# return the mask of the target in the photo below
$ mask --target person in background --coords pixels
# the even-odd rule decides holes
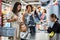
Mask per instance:
[[[30,34],[28,30],[27,29],[26,25],[23,23],[21,23],[20,28],[20,36],[21,40],[28,40],[30,36]]]
[[[50,32],[50,34],[53,33],[53,36],[49,39],[52,40],[60,40],[59,38],[60,28],[60,24],[59,24],[57,16],[55,14],[51,14],[50,17],[50,19],[51,23],[49,24],[51,24],[50,27],[46,28],[49,34]]]
[[[40,29],[38,28],[41,28],[37,25],[40,25],[40,18],[37,11],[36,7],[33,7],[33,14],[34,12],[33,17],[36,24],[36,28]]]
[[[47,14],[46,9],[43,9],[42,12],[42,14],[40,18],[41,22],[47,21]]]
[[[29,29],[30,27],[30,33],[33,34],[35,33],[35,23],[33,17],[32,13],[33,15],[32,11],[33,9],[32,5],[27,5],[26,7],[26,11],[24,15],[23,16],[23,20],[25,24]]]
[[[34,15],[33,13],[35,23],[38,23],[40,20],[38,13],[35,7],[33,7],[33,11]]]
[[[22,6],[20,2],[16,2],[14,5],[13,9],[12,10],[7,17],[7,22],[10,22],[11,24],[12,29],[13,28],[17,28],[16,29],[14,33],[14,36],[12,40],[20,40],[19,34],[20,36],[19,31],[20,33],[19,29],[20,25],[20,19],[19,21],[20,17],[19,19],[19,14],[21,10],[21,6]]]
[[[39,18],[42,16],[41,9],[40,5],[39,7],[38,5],[38,14]]]

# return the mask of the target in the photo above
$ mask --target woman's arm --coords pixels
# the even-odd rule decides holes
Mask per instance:
[[[11,22],[16,21],[18,17],[12,12],[9,12],[7,15],[7,22]]]
[[[7,22],[11,22],[16,21],[16,19],[8,19]]]
[[[18,17],[15,15],[13,18],[9,19],[7,19],[7,22],[12,22],[18,20]]]
[[[52,28],[48,27],[47,31],[49,32],[47,33],[51,33],[52,32]]]

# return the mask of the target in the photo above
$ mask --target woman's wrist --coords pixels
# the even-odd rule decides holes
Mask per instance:
[[[7,22],[11,22],[15,21],[15,19],[8,19]]]

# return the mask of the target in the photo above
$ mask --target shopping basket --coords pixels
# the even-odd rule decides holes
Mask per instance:
[[[14,36],[15,28],[9,28],[3,27],[5,28],[0,28],[0,35],[2,36],[9,37]]]
[[[0,36],[4,35],[2,34],[3,32],[2,31],[2,27],[0,27]]]

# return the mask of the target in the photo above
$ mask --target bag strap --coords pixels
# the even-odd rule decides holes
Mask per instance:
[[[29,32],[28,32],[25,37],[26,38],[28,36]]]

